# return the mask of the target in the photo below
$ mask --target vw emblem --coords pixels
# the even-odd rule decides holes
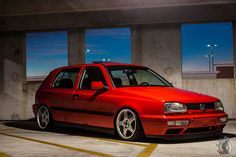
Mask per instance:
[[[204,104],[200,104],[200,109],[203,111],[207,110],[206,109],[206,105]]]

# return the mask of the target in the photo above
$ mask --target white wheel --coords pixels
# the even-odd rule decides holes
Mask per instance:
[[[139,122],[138,117],[137,117],[135,112],[129,109],[122,109],[118,114],[116,118],[116,130],[118,134],[122,139],[127,140],[133,140],[138,138],[141,134],[140,134],[142,130]]]
[[[49,129],[52,125],[52,121],[49,109],[45,106],[40,106],[37,112],[37,123],[40,129],[45,130],[49,130]]]

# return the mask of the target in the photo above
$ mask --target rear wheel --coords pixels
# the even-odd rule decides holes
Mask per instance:
[[[48,108],[49,107],[44,106],[40,106],[37,112],[37,121],[38,127],[42,130],[51,130],[53,127],[53,119],[51,114]]]
[[[135,112],[130,109],[122,109],[118,114],[116,118],[115,125],[117,133],[123,140],[135,140],[139,138],[143,135],[143,132],[141,124],[138,118],[138,117]]]

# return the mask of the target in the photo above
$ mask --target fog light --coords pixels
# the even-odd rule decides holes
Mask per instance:
[[[220,120],[221,123],[223,123],[227,122],[228,118],[227,120],[227,117],[221,117]]]
[[[179,120],[181,121],[176,121],[176,125],[178,126],[185,125],[183,126],[188,125],[189,121],[187,120]]]
[[[168,126],[175,126],[176,125],[175,121],[167,121]]]
[[[167,121],[168,126],[185,126],[189,124],[189,120],[179,120],[175,121]]]

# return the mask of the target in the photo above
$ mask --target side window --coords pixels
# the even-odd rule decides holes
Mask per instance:
[[[67,89],[73,88],[75,80],[76,80],[77,72],[78,74],[79,70],[78,68],[74,69],[67,69],[60,72],[56,78],[53,85],[54,88],[69,88]]]
[[[105,78],[100,68],[98,67],[88,67],[84,70],[83,77],[80,83],[80,87],[78,88],[83,89],[87,89],[87,90],[91,89],[91,82],[95,81],[99,81],[103,82],[104,85],[108,85],[107,84],[105,80]]]

